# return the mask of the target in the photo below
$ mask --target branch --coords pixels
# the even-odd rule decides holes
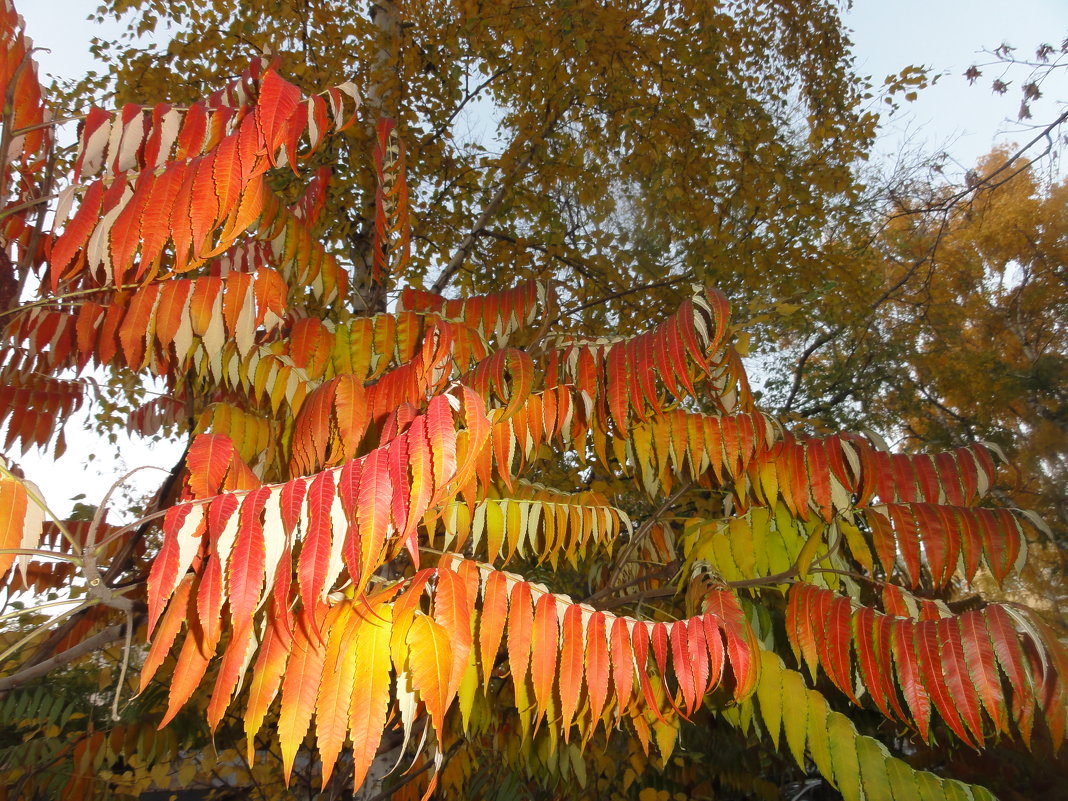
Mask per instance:
[[[53,670],[125,637],[128,624],[124,622],[109,627],[64,651],[6,677],[0,678],[0,693],[7,692],[21,684],[47,674]],[[139,618],[134,618],[135,627]]]
[[[1053,149],[1052,131],[1068,121],[1068,111],[1066,111],[1040,130],[1038,134],[1018,149],[1000,166],[987,175],[968,183],[966,187],[933,206],[919,209],[906,209],[890,218],[928,213],[932,211],[947,211],[969,195],[977,192],[982,189],[994,189],[1004,184],[1020,173],[1026,170],[1039,159],[1051,153]],[[1012,169],[1013,164],[1028,151],[1042,140],[1046,140],[1046,146],[1040,154],[1027,160],[1023,165],[1016,169]],[[996,181],[999,175],[1011,170],[1008,175]]]
[[[681,561],[677,559],[654,571],[639,576],[620,585],[606,587],[586,597],[582,603],[592,603],[629,587],[649,581],[661,578],[669,578],[675,575],[681,566]]]
[[[680,486],[643,522],[641,526],[624,548],[620,551],[614,567],[609,576],[608,584],[613,585],[617,582],[620,573],[625,565],[626,561],[639,544],[648,534],[652,527],[669,508],[686,492],[692,487],[692,481],[687,481]]]
[[[507,174],[494,195],[479,216],[454,253],[449,262],[431,287],[431,291],[437,294],[441,294],[455,273],[460,269],[467,258],[477,238],[486,228],[490,220],[499,210],[511,185],[511,180],[529,164],[536,153],[538,146],[550,132],[558,119],[558,112],[549,111],[547,121],[540,134],[533,140],[527,153]]]
[[[842,332],[843,327],[839,326],[824,333],[802,352],[797,365],[789,394],[782,407],[784,413],[790,411],[799,389],[807,362],[819,348],[831,341]]]
[[[690,279],[690,276],[683,275],[673,278],[621,290],[583,304],[563,312],[552,321],[553,326],[564,317],[573,315],[592,307],[632,294],[658,288],[672,286]]]
[[[467,104],[476,97],[497,78],[512,70],[512,66],[510,65],[495,72],[473,89],[467,92],[461,101],[445,120],[420,146],[423,150],[440,138],[449,127],[454,119]]]

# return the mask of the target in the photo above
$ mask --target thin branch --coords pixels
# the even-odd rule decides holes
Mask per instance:
[[[582,603],[592,603],[629,587],[657,579],[674,576],[681,565],[681,561],[677,559],[650,573],[644,574],[619,585],[606,587],[586,597]]]
[[[6,677],[0,678],[0,693],[6,692],[21,684],[44,675],[55,669],[125,637],[130,621],[112,625],[66,650],[49,658]]]
[[[837,326],[819,337],[803,351],[799,359],[798,364],[794,371],[794,376],[790,391],[782,407],[784,413],[790,410],[799,391],[802,379],[808,360],[814,355],[817,350],[827,344],[844,331],[842,326]]]
[[[126,616],[125,644],[123,650],[123,656],[118,680],[116,684],[115,694],[113,699],[111,715],[113,720],[117,721],[120,718],[119,707],[122,691],[129,665],[133,633],[135,627],[134,618],[132,612],[127,609]]]
[[[680,276],[673,278],[620,290],[597,299],[580,305],[562,312],[552,321],[554,325],[565,317],[573,315],[588,309],[621,297],[653,289],[672,286],[685,281],[690,280],[691,276]]]
[[[500,209],[515,177],[529,165],[537,151],[538,146],[551,131],[558,119],[558,113],[550,110],[546,123],[539,135],[532,141],[526,155],[521,159],[508,171],[497,190],[457,248],[449,262],[435,281],[431,289],[434,293],[440,294],[467,259],[475,242],[487,226],[489,222]]]
[[[1053,121],[1041,129],[1038,134],[1018,149],[1002,164],[987,175],[971,182],[963,189],[949,196],[934,206],[916,209],[903,209],[900,213],[893,215],[889,219],[927,213],[940,210],[946,212],[966,197],[983,189],[990,190],[1003,185],[1017,175],[1026,170],[1038,160],[1052,152],[1054,146],[1052,132],[1068,120],[1068,111],[1065,111]],[[1047,143],[1042,152],[1033,158],[1026,159],[1024,164],[1016,169],[1012,169],[1013,164],[1043,139]],[[1010,174],[999,178],[1005,171]]]
[[[608,584],[613,585],[618,581],[619,575],[625,565],[628,558],[638,545],[648,534],[652,527],[671,506],[686,492],[691,488],[692,482],[687,481],[678,487],[642,524],[626,546],[622,549],[617,557],[615,565],[609,576]]]
[[[472,90],[468,91],[465,96],[445,120],[419,147],[425,148],[432,144],[444,134],[455,118],[469,102],[475,98],[494,81],[501,76],[511,71],[512,67],[508,66],[495,72]]]

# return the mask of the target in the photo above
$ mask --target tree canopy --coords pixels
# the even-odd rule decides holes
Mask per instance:
[[[853,170],[873,130],[832,4],[373,3],[366,18],[339,4],[113,3],[140,27],[179,23],[167,52],[114,51],[115,102],[83,109],[74,153],[66,159],[12,0],[1,0],[4,171],[0,174],[5,448],[51,445],[102,369],[124,388],[155,381],[165,392],[128,415],[132,432],[181,436],[188,447],[135,524],[110,523],[108,497],[69,520],[49,511],[58,480],[31,482],[9,458],[0,472],[0,565],[6,604],[0,661],[0,768],[14,797],[107,797],[194,788],[253,796],[524,798],[797,797],[975,799],[1048,789],[1066,731],[1068,650],[1046,619],[1015,601],[985,597],[977,589],[1019,576],[1046,524],[1005,490],[1005,452],[977,441],[984,396],[941,364],[936,331],[997,325],[993,303],[1016,303],[1012,370],[1041,371],[1023,344],[1050,340],[1040,306],[1058,274],[1024,246],[1032,229],[1058,243],[1056,211],[1033,187],[1005,200],[1019,221],[995,236],[954,215],[939,233],[938,316],[917,324],[881,302],[857,312],[849,294],[895,288],[892,257],[877,271],[847,270],[845,258],[870,221],[848,213],[863,189]],[[892,453],[874,433],[824,430],[764,408],[751,391],[742,358],[745,331],[732,314],[730,296],[790,323],[790,302],[828,280],[842,288],[825,327],[886,313],[914,357],[908,375],[939,409],[975,409],[977,436],[958,441],[930,433],[927,406],[873,399],[924,447]],[[1058,414],[1054,382],[999,390],[997,404],[1027,404],[1034,421]],[[926,247],[924,226],[902,216],[887,223],[884,255]],[[497,125],[497,144],[459,136],[463,109],[482,100]],[[1011,298],[989,280],[1009,269],[1023,271]],[[1032,474],[1046,464],[1015,447]],[[174,72],[195,77],[181,96]]]

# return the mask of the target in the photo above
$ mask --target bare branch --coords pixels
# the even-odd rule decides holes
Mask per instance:
[[[66,650],[47,659],[32,665],[9,676],[0,678],[0,693],[6,692],[20,685],[44,675],[79,658],[102,648],[125,637],[128,626],[136,625],[140,616],[131,623],[123,623],[112,625]]]

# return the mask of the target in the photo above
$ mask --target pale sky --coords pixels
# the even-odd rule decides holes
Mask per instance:
[[[969,87],[962,74],[971,64],[989,60],[980,54],[1005,42],[1018,48],[1018,55],[1028,58],[1042,41],[1058,46],[1068,34],[1068,2],[1060,0],[940,0],[858,0],[846,19],[854,34],[857,69],[880,85],[884,76],[912,64],[929,66],[943,78],[885,124],[876,154],[891,159],[905,147],[948,151],[961,173],[997,143],[1026,141],[1035,133],[1015,122],[1020,100],[1018,86],[1025,73],[1012,73],[1004,79],[1014,81],[1006,97],[994,97],[988,86],[999,70],[989,67],[975,86]],[[156,446],[151,452],[138,442],[123,447],[125,467],[113,458],[114,447],[102,445],[74,421],[67,431],[68,453],[57,464],[33,451],[20,461],[29,476],[45,489],[48,501],[61,513],[70,507],[69,498],[83,492],[91,503],[99,499],[119,474],[132,467],[148,463],[170,468],[181,452],[176,446]],[[85,20],[97,7],[97,0],[15,0],[35,45],[51,51],[37,53],[42,73],[74,78],[93,66],[88,47],[90,36],[114,37],[123,29],[115,23],[102,27]],[[1067,68],[1043,85],[1044,98],[1033,105],[1034,124],[1053,119],[1068,101],[1068,72]],[[148,474],[139,485],[147,489],[158,485],[158,476]]]
[[[990,81],[1002,73],[999,67],[988,67],[972,87],[962,75],[969,66],[993,60],[980,51],[992,51],[1004,42],[1017,48],[1016,57],[1032,60],[1037,46],[1045,41],[1057,48],[1068,35],[1068,2],[1061,0],[856,0],[853,10],[846,16],[847,25],[853,29],[857,72],[873,76],[873,83],[881,85],[883,77],[908,65],[926,65],[942,78],[886,125],[877,151],[893,155],[911,135],[929,151],[944,149],[966,169],[996,144],[1029,141],[1037,132],[1027,126],[1055,120],[1068,100],[1068,67],[1042,85],[1043,98],[1032,104],[1032,121],[1016,122],[1020,99],[1019,82],[1026,79],[1027,71],[1011,72],[1003,79],[1012,82],[1006,95],[998,97],[990,91]]]

